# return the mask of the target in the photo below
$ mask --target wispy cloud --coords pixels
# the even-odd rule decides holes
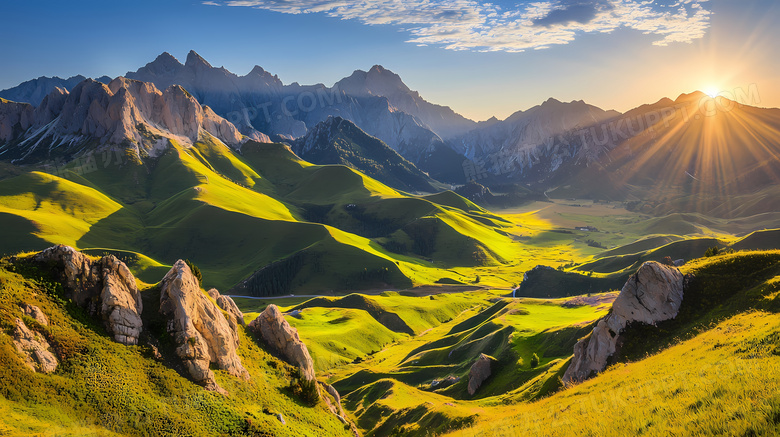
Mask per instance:
[[[409,42],[421,45],[437,45],[453,50],[494,51],[517,52],[532,49],[544,49],[554,45],[567,44],[586,33],[608,33],[621,28],[632,29],[657,37],[653,44],[663,46],[673,43],[689,43],[704,36],[708,30],[711,12],[705,7],[707,0],[598,0],[561,0],[529,2],[510,10],[495,4],[471,0],[222,0],[215,3],[229,6],[248,7],[290,14],[321,13],[337,18],[355,20],[368,25],[395,25],[408,32],[410,36]],[[215,1],[203,2],[212,5]]]

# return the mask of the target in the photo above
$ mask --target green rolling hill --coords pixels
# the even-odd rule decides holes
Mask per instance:
[[[53,244],[66,244],[82,249],[115,250],[143,254],[146,264],[168,265],[180,257],[189,258],[204,270],[210,285],[241,294],[273,295],[294,292],[325,293],[371,288],[401,288],[434,283],[444,277],[463,283],[473,281],[473,275],[444,270],[456,267],[469,268],[502,264],[512,257],[515,243],[502,231],[513,224],[450,192],[420,198],[387,186],[351,168],[338,165],[314,165],[300,159],[285,145],[247,142],[238,153],[206,133],[190,148],[175,143],[159,157],[81,172],[74,162],[59,171],[59,176],[31,170],[0,181],[0,251],[38,250]]]

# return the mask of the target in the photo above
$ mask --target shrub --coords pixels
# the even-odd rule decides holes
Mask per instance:
[[[539,364],[539,360],[540,361],[538,356],[535,352],[530,360],[530,364],[532,368],[536,368]]]
[[[301,401],[307,405],[312,406],[316,405],[320,399],[319,391],[316,380],[307,380],[304,376],[300,368],[296,368],[292,374],[291,387],[293,391],[301,400]]]
[[[706,257],[710,257],[715,256],[719,254],[720,250],[716,245],[715,247],[711,247],[706,250],[704,256]]]
[[[197,279],[200,286],[202,286],[202,274],[199,268],[191,262],[188,258],[185,262],[188,266],[192,272],[193,274]]]

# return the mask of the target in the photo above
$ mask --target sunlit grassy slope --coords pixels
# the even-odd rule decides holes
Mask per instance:
[[[559,435],[776,435],[780,430],[780,316],[780,251],[760,252],[747,251],[691,260],[681,271],[694,275],[676,320],[628,330],[618,363],[597,377],[576,387],[564,388],[559,384],[577,340],[589,333],[597,319],[606,315],[616,294],[549,300],[500,298],[500,292],[485,291],[420,297],[393,293],[373,296],[357,295],[286,302],[287,318],[308,344],[320,372],[328,375],[360,428],[368,435],[435,435],[461,429],[453,435],[476,436]],[[491,375],[473,397],[466,392],[469,369],[481,352],[496,358]],[[450,308],[440,317],[429,318],[428,311]],[[452,385],[440,384],[449,377],[460,377]],[[539,366],[531,367],[532,355],[539,356]],[[748,237],[767,239],[775,232]]]
[[[315,166],[299,159],[285,145],[246,143],[239,154],[206,134],[193,148],[173,144],[162,156],[138,164],[128,161],[119,166],[97,166],[86,171],[71,163],[55,176],[33,171],[0,182],[0,251],[38,250],[52,244],[66,244],[82,249],[105,249],[135,254],[160,266],[172,264],[178,258],[189,258],[204,271],[208,285],[227,290],[236,285],[240,294],[328,293],[365,288],[403,288],[445,280],[454,285],[474,282],[477,267],[508,264],[520,247],[504,231],[514,225],[449,192],[421,199],[393,189],[345,166]],[[268,277],[278,278],[272,291],[253,289],[253,277],[262,282]],[[142,262],[135,271],[151,282],[160,269],[149,269],[150,262]],[[271,268],[254,277],[254,273],[270,264]],[[487,285],[509,285],[488,280]],[[416,245],[423,233],[428,240]]]
[[[126,158],[120,166],[104,166],[102,162],[86,171],[71,163],[57,176],[14,168],[19,175],[0,180],[0,252],[38,250],[58,242],[81,248],[119,251],[150,260],[131,267],[148,282],[179,258],[189,258],[205,272],[208,285],[240,295],[335,294],[358,290],[404,289],[420,285],[510,287],[520,284],[524,273],[539,264],[555,267],[566,265],[569,272],[612,277],[605,287],[577,286],[552,295],[572,295],[590,291],[607,291],[642,261],[669,255],[675,259],[696,257],[709,245],[733,243],[735,234],[766,227],[778,217],[766,215],[727,221],[688,213],[656,218],[624,210],[621,206],[579,201],[540,202],[518,209],[493,213],[450,191],[419,197],[400,192],[345,166],[315,166],[300,159],[282,144],[245,143],[239,154],[207,134],[191,148],[174,143],[162,156],[136,164]],[[596,231],[574,229],[586,225],[596,227]]]

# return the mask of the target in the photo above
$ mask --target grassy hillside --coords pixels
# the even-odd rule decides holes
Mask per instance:
[[[780,366],[780,336],[779,298],[780,251],[736,253],[698,260],[683,268],[683,272],[694,276],[677,318],[654,327],[636,327],[629,330],[623,351],[624,363],[614,365],[593,379],[562,391],[540,401],[497,408],[488,412],[469,429],[452,435],[512,436],[517,435],[671,435],[776,435],[780,430],[780,379],[777,371]]]
[[[241,327],[239,356],[252,378],[248,383],[215,369],[217,382],[230,393],[229,397],[206,391],[182,375],[186,371],[168,358],[155,358],[150,346],[124,346],[113,341],[101,325],[64,297],[61,285],[48,279],[50,273],[19,261],[11,264],[7,258],[0,261],[0,365],[2,374],[0,388],[0,431],[7,436],[47,435],[142,436],[232,436],[287,435],[292,436],[351,435],[348,429],[321,403],[314,407],[304,406],[288,387],[291,380],[291,368],[267,352]],[[54,374],[36,373],[26,367],[10,341],[14,318],[20,318],[43,334],[61,358],[60,366]],[[159,307],[159,289],[148,285],[143,291],[145,324],[151,331],[146,335],[155,335],[152,321]],[[48,317],[50,325],[42,326],[23,314],[19,307],[22,302],[39,306]],[[275,417],[280,412],[286,421],[285,426]]]
[[[66,244],[81,249],[117,251],[152,260],[157,266],[170,265],[178,258],[189,258],[205,272],[208,286],[227,290],[235,286],[235,294],[275,295],[293,293],[337,293],[344,289],[403,288],[446,280],[453,284],[473,282],[478,267],[506,264],[518,248],[504,231],[511,223],[450,192],[423,199],[397,191],[353,169],[336,165],[317,166],[301,160],[284,145],[246,143],[239,154],[207,135],[192,147],[182,147],[174,142],[160,157],[108,167],[96,166],[86,172],[76,161],[60,169],[57,176],[34,171],[0,181],[0,252],[12,253],[22,250],[39,250],[53,244]],[[151,264],[146,262],[133,267],[140,276]],[[431,234],[424,243],[419,234]]]
[[[780,251],[758,252],[747,251],[691,260],[681,271],[692,276],[678,318],[658,325],[629,328],[618,363],[590,381],[566,389],[559,384],[577,340],[590,332],[595,321],[607,314],[616,293],[549,300],[500,298],[500,292],[479,292],[421,297],[393,294],[373,296],[354,295],[337,299],[320,298],[286,304],[287,319],[297,327],[335,386],[359,427],[368,435],[435,435],[451,432],[457,436],[574,435],[774,435],[780,431],[780,373],[780,317]],[[466,392],[469,369],[480,352],[495,357],[492,373],[473,397]],[[428,308],[444,308],[457,302],[453,314],[422,324]],[[422,323],[413,336],[402,331],[416,323]],[[536,366],[530,365],[535,354],[540,360]]]

